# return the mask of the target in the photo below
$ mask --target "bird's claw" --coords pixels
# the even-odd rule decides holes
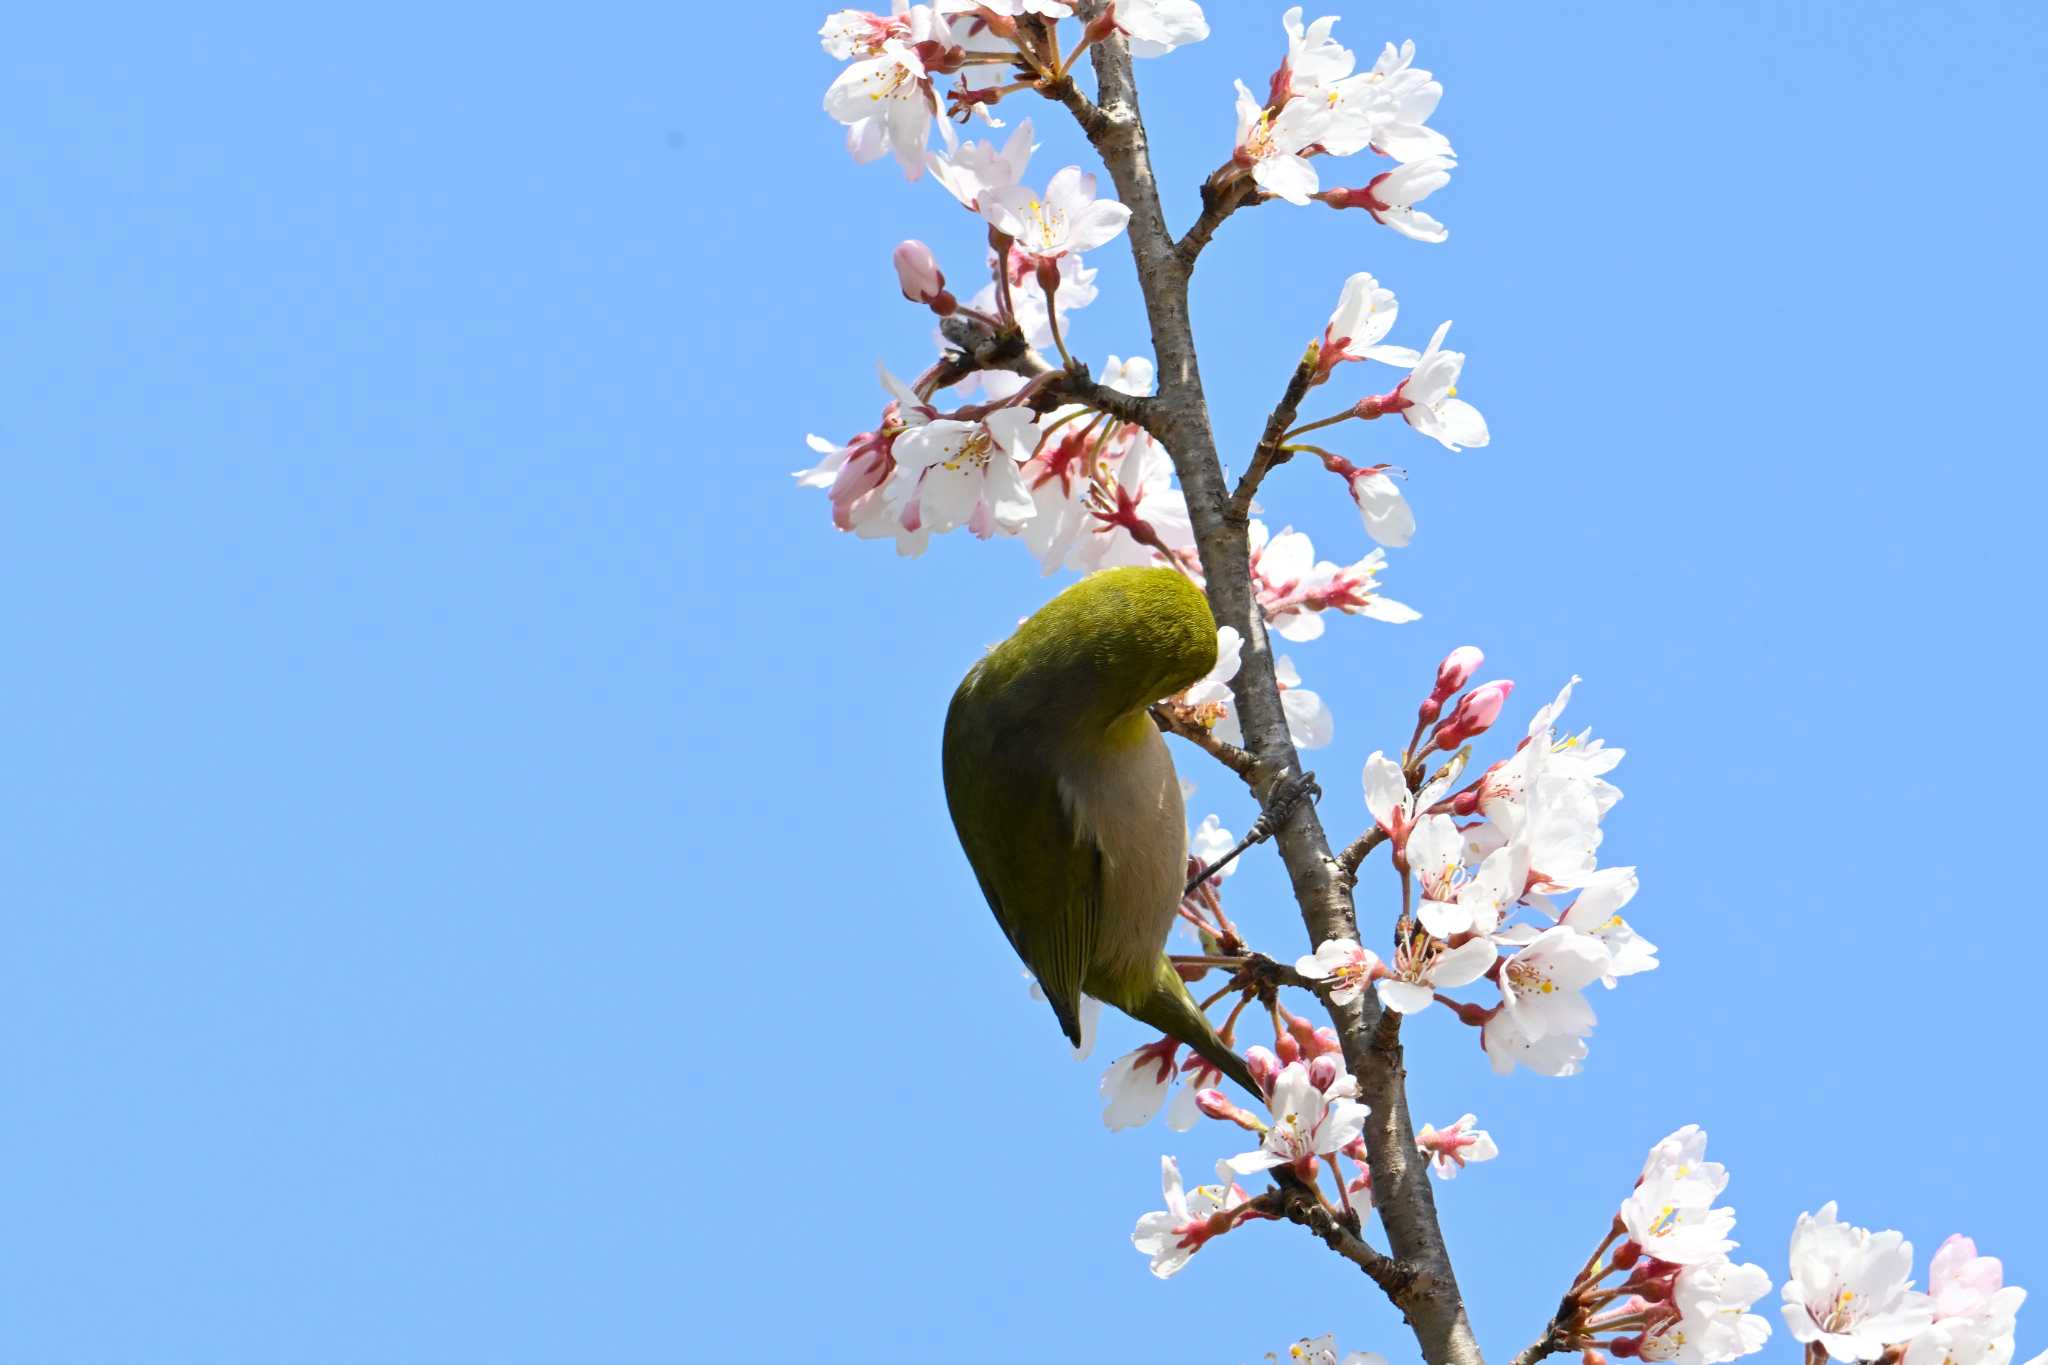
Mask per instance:
[[[1277,783],[1254,824],[1252,832],[1254,839],[1263,839],[1271,836],[1290,819],[1303,800],[1315,801],[1322,793],[1313,772],[1304,771],[1288,777]]]

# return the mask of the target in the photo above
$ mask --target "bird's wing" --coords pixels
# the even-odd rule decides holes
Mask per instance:
[[[961,842],[991,908],[1014,949],[1036,977],[1070,1041],[1080,1044],[1079,1000],[1101,925],[1102,853],[1095,841],[1082,832],[1061,793],[1050,759],[1028,734],[1007,726],[965,727],[958,723],[963,700],[957,697],[945,731],[944,774],[949,807]]]

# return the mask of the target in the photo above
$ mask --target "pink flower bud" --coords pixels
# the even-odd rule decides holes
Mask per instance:
[[[1327,1026],[1314,1029],[1313,1037],[1318,1055],[1342,1056],[1342,1043],[1336,1031]]]
[[[1283,1063],[1290,1064],[1300,1060],[1302,1052],[1299,1042],[1290,1034],[1283,1034],[1276,1038],[1276,1052]]]
[[[1435,746],[1449,753],[1487,730],[1497,719],[1515,684],[1508,680],[1496,680],[1483,685],[1461,697],[1453,712],[1441,725],[1435,738]]]
[[[1282,1062],[1271,1049],[1256,1045],[1247,1050],[1245,1057],[1247,1066],[1262,1092],[1270,1094],[1274,1082],[1282,1068]]]
[[[1327,1055],[1316,1056],[1309,1066],[1309,1078],[1312,1085],[1319,1091],[1328,1091],[1343,1072],[1341,1064],[1335,1059]]]
[[[1218,1089],[1204,1089],[1196,1093],[1195,1102],[1199,1111],[1209,1118],[1230,1122],[1248,1131],[1264,1134],[1266,1125],[1254,1115],[1238,1106]]]
[[[944,291],[944,278],[930,249],[920,241],[913,239],[901,242],[894,250],[892,257],[904,297],[911,302],[931,305]]]
[[[1455,648],[1439,665],[1433,695],[1439,701],[1447,699],[1466,686],[1484,659],[1483,653],[1478,647],[1468,645]]]

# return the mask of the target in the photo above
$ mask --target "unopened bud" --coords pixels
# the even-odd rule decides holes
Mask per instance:
[[[1319,1091],[1327,1091],[1343,1073],[1343,1068],[1337,1060],[1327,1055],[1314,1057],[1309,1066],[1309,1078],[1312,1085]]]
[[[1418,725],[1427,727],[1439,718],[1442,708],[1442,701],[1434,695],[1425,699],[1418,708]]]
[[[1342,1056],[1342,1042],[1335,1030],[1327,1026],[1315,1028],[1313,1033],[1314,1047],[1318,1055]]]
[[[1582,1352],[1582,1365],[1607,1365],[1606,1357],[1603,1353],[1596,1349],[1589,1347]]]
[[[1302,1052],[1299,1042],[1289,1034],[1281,1034],[1276,1040],[1276,1052],[1283,1064],[1291,1064],[1300,1060]]]
[[[899,243],[891,254],[904,297],[912,302],[928,304],[944,291],[944,277],[930,249],[921,241],[910,239]]]
[[[1247,1050],[1245,1057],[1247,1067],[1262,1092],[1269,1094],[1283,1064],[1271,1049],[1256,1045]]]
[[[1458,647],[1449,653],[1439,665],[1433,695],[1439,701],[1448,699],[1466,686],[1484,659],[1483,652],[1476,646],[1467,645]]]
[[[1201,1089],[1196,1093],[1195,1102],[1198,1110],[1209,1118],[1233,1123],[1249,1131],[1263,1133],[1266,1126],[1253,1115],[1235,1104],[1220,1089]]]
[[[1641,1256],[1641,1246],[1631,1239],[1622,1243],[1612,1254],[1610,1259],[1613,1267],[1620,1269],[1627,1269],[1633,1267]]]
[[[1435,746],[1446,752],[1454,750],[1488,729],[1497,719],[1515,684],[1508,680],[1495,680],[1475,689],[1461,698],[1449,717],[1441,725],[1434,739]]]

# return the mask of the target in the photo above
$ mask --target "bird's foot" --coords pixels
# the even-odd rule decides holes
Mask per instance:
[[[1279,782],[1243,840],[1221,858],[1201,870],[1186,886],[1183,896],[1192,895],[1200,886],[1250,847],[1273,837],[1304,799],[1312,800],[1322,794],[1313,772],[1302,772]]]
[[[1251,842],[1258,842],[1271,837],[1286,823],[1304,800],[1313,802],[1322,792],[1313,772],[1302,772],[1284,779],[1276,785],[1251,829]]]

